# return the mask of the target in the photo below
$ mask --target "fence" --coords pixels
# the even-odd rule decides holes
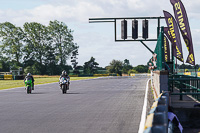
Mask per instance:
[[[10,72],[0,72],[0,75],[12,75],[12,73]]]
[[[22,75],[0,75],[0,80],[20,80],[24,79],[24,76]]]
[[[200,88],[199,90],[200,86],[200,78],[198,77],[191,76],[187,75],[170,75],[169,80],[169,90],[171,93],[171,95],[180,95],[180,100],[184,99],[183,98],[183,95],[193,95],[191,96],[195,98],[195,99],[200,100]],[[174,93],[174,88],[178,89],[179,91],[179,93]]]
[[[200,72],[197,72],[194,71],[190,72],[178,72],[179,74],[184,75],[196,76],[200,77]]]

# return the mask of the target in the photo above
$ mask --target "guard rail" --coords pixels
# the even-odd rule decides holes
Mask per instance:
[[[164,92],[160,94],[153,104],[150,111],[149,111],[146,121],[144,131],[144,133],[167,133],[168,131],[168,110],[169,96],[167,92]]]
[[[183,100],[183,95],[190,95],[195,98],[195,99],[200,100],[200,78],[198,77],[191,76],[185,75],[171,75],[169,78],[169,89],[168,89],[171,93],[171,95],[180,95],[180,100]],[[179,93],[174,93],[174,88],[178,89],[179,91]]]

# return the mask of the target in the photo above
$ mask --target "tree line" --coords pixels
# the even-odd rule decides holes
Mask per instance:
[[[116,60],[112,60],[109,65],[109,66],[106,67],[107,71],[111,73],[116,73],[120,75],[125,74],[131,75],[129,74],[131,73],[147,73],[149,72],[148,67],[147,65],[139,65],[135,67],[134,67],[130,64],[129,60],[125,59],[124,61]]]
[[[68,27],[65,23],[56,20],[54,21],[50,21],[48,26],[35,22],[29,22],[31,23],[26,22],[22,27],[18,27],[13,24],[9,22],[1,23],[0,26],[0,38],[1,42],[0,49],[1,50],[0,55],[0,71],[7,71],[19,69],[19,67],[24,68],[24,72],[32,72],[32,74],[46,74],[53,75],[60,74],[63,69],[67,70],[72,69],[71,66],[68,66],[66,61],[69,59],[73,51],[78,50],[78,45],[73,42],[73,34],[72,36],[73,31],[70,29]]]
[[[99,63],[96,62],[94,57],[90,57],[92,58],[88,61],[84,63],[83,67],[79,66],[80,67],[76,67],[80,70],[82,69],[83,70],[83,74],[96,74],[100,73],[99,71],[105,70],[103,71],[107,73],[120,74],[118,75],[126,74],[130,75],[130,73],[145,73],[149,72],[148,67],[147,65],[139,65],[135,67],[134,67],[130,64],[129,60],[126,59],[123,61],[113,59],[109,64],[109,65],[104,68],[102,68],[98,67]]]
[[[46,74],[49,75],[56,75],[60,74],[62,70],[73,72],[75,74],[96,74],[113,73],[117,74],[122,75],[122,73],[126,74],[133,73],[144,73],[148,72],[148,67],[144,65],[140,65],[136,67],[131,66],[128,59],[123,60],[125,61],[116,60],[112,60],[108,66],[104,68],[98,66],[100,63],[96,62],[94,57],[91,57],[89,61],[85,62],[83,66],[78,65],[77,59],[79,46],[74,42],[73,37],[73,31],[64,23],[56,20],[54,21],[50,21],[47,26],[36,22],[25,23],[22,27],[18,27],[13,24],[9,22],[1,23],[0,26],[0,42],[1,40],[0,49],[0,71],[4,72],[8,72],[11,70],[18,70],[19,68],[23,68],[24,74],[30,72],[33,74],[42,75]],[[72,66],[67,64],[67,60],[69,60],[70,58],[72,62]]]

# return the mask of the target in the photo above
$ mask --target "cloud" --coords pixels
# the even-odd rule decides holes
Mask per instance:
[[[167,10],[171,12],[172,13],[173,12],[172,7],[170,3],[170,1],[158,0],[154,0],[153,2],[148,0],[142,0],[144,1],[138,0],[95,0],[72,0],[74,1],[66,0],[47,0],[45,3],[30,9],[25,9],[21,8],[21,10],[8,9],[0,10],[1,17],[1,21],[3,19],[14,20],[18,22],[23,21],[24,19],[27,21],[40,21],[44,23],[50,20],[55,19],[71,21],[87,22],[88,18],[93,17],[119,17],[148,16],[163,16],[162,10]],[[187,2],[186,7],[188,7],[189,14],[192,14],[193,16],[197,16],[199,12],[199,8],[200,4],[198,0],[189,1],[183,0],[182,0],[184,4],[185,3]]]
[[[32,9],[13,10],[9,9],[5,10],[0,10],[0,16],[1,14],[0,20],[5,22],[6,21],[10,21],[14,23],[20,24],[26,22],[30,22],[35,21],[47,24],[50,20],[56,20],[54,19],[60,20],[64,20],[70,22],[76,21],[81,22],[88,22],[88,19],[90,16],[93,17],[97,14],[102,15],[100,14],[104,14],[104,13],[103,9],[91,3],[84,2],[80,2],[75,5],[76,6],[66,5],[52,5],[48,4],[39,6]]]
[[[79,52],[79,61],[80,65],[89,60],[92,55],[100,64],[100,66],[107,66],[112,59],[116,59],[120,60],[129,59],[133,65],[142,64],[146,64],[150,57],[151,57],[151,53],[143,46],[139,42],[119,43],[114,42],[114,35],[113,24],[108,23],[100,24],[89,24],[88,21],[89,18],[103,17],[130,17],[159,16],[163,16],[163,10],[166,10],[173,14],[173,9],[169,0],[153,0],[155,1],[146,0],[140,1],[142,0],[46,0],[40,4],[35,4],[38,5],[28,9],[22,7],[17,9],[6,8],[4,7],[0,12],[0,21],[3,22],[8,21],[18,26],[22,26],[26,22],[38,22],[43,24],[48,25],[50,20],[56,20],[64,22],[68,25],[70,29],[74,30],[74,39],[80,47]],[[199,33],[199,25],[200,21],[199,12],[199,7],[200,5],[199,0],[194,0],[190,1],[186,0],[182,0],[187,10],[192,32],[195,51],[197,61],[198,54],[200,50],[200,43],[198,39]],[[152,50],[154,50],[156,42],[149,42],[148,45]],[[184,52],[184,57],[187,58],[187,48]],[[156,35],[155,31],[149,33],[154,36]],[[153,21],[152,24],[156,25],[157,21]],[[166,25],[164,20],[160,23]],[[183,47],[186,47],[182,40]]]

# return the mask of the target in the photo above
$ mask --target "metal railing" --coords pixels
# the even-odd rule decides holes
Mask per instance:
[[[169,78],[169,90],[171,93],[171,95],[180,95],[180,100],[183,100],[183,95],[190,95],[195,98],[195,99],[200,100],[200,78],[195,76],[184,75],[180,75],[176,74],[177,75],[170,75]],[[175,88],[179,90],[179,93],[175,93],[174,90]]]

